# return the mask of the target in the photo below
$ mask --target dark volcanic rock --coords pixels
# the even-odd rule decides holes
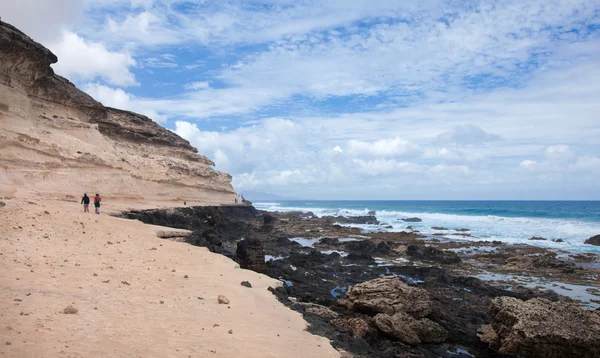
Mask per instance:
[[[262,229],[266,231],[271,231],[273,230],[276,219],[275,217],[269,214],[264,214],[263,217],[263,224]]]
[[[402,218],[401,220],[405,222],[422,222],[422,219],[421,219],[417,217],[413,217],[409,218]]]
[[[501,342],[499,353],[510,354],[515,354],[522,357],[540,358],[545,357],[600,357],[600,311],[585,311],[573,304],[561,302],[554,303],[544,299],[535,298],[525,302],[511,297],[500,297],[492,300],[491,311],[493,318],[492,325]]]
[[[348,251],[350,252],[359,253],[370,253],[374,252],[377,247],[377,245],[370,241],[366,240],[361,240],[359,241],[352,241],[345,243],[343,247]]]
[[[218,235],[214,229],[209,229],[201,231],[195,231],[186,238],[186,241],[196,246],[206,247],[212,252],[221,253],[223,244],[220,239]]]
[[[371,215],[367,215],[365,216],[352,216],[348,217],[338,216],[337,217],[333,216],[325,216],[322,218],[332,223],[335,222],[349,224],[372,224],[377,225],[380,223],[375,216]]]
[[[421,246],[415,245],[411,245],[407,248],[406,252],[408,256],[426,261],[436,262],[446,264],[460,263],[461,261],[460,257],[455,253],[451,251],[446,251],[442,250],[432,247]]]
[[[245,239],[237,243],[236,260],[242,268],[252,270],[256,272],[263,273],[267,273],[267,266],[264,259],[265,257],[265,253],[262,242],[257,239]]]
[[[443,231],[448,230],[448,228],[437,226],[432,226],[434,227],[430,227],[434,230],[438,230]]]
[[[535,237],[532,237],[528,240],[539,241],[544,241],[548,240],[546,238],[534,236]]]
[[[586,244],[594,245],[596,246],[600,246],[600,235],[596,235],[592,237],[591,237],[583,242]]]

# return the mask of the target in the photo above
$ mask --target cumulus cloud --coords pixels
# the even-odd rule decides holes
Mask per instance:
[[[158,112],[150,106],[145,106],[143,101],[139,101],[135,96],[130,95],[123,90],[118,88],[113,88],[97,83],[88,83],[83,86],[83,90],[95,99],[100,102],[105,106],[136,112],[147,116],[156,122],[161,123],[165,121],[166,117]]]
[[[121,86],[126,86],[137,85],[134,74],[130,71],[130,67],[136,66],[136,61],[129,55],[125,53],[115,52],[107,50],[101,43],[91,42],[87,41],[75,33],[68,31],[63,31],[61,39],[57,42],[48,46],[58,56],[59,60],[53,67],[57,73],[70,78],[89,81],[96,79],[101,79],[110,84]]]
[[[377,141],[370,142],[355,140],[350,140],[347,145],[347,152],[352,155],[359,156],[384,157],[401,156],[415,153],[419,150],[418,146],[412,144],[407,141],[402,139],[399,136],[394,138],[377,140]]]

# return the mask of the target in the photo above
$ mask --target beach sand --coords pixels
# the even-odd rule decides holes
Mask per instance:
[[[101,215],[82,212],[82,205],[71,201],[12,198],[4,201],[6,205],[0,209],[0,356],[5,357],[332,357],[340,356],[325,338],[305,332],[306,324],[300,314],[284,307],[267,288],[279,284],[276,280],[254,272],[237,268],[237,264],[223,256],[211,253],[207,249],[156,237],[156,230],[172,230],[109,216],[107,212],[128,207],[157,207],[153,204],[119,203],[107,202]],[[221,294],[230,300],[230,304],[218,304],[217,298]],[[74,314],[62,313],[70,305],[79,311]],[[240,281],[250,281],[252,288],[241,287]]]

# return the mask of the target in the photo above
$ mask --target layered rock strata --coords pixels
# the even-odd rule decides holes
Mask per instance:
[[[30,194],[67,199],[85,192],[101,193],[106,199],[116,195],[121,199],[170,200],[187,201],[194,204],[211,203],[233,203],[237,196],[232,188],[230,176],[212,169],[213,162],[202,155],[187,141],[142,115],[103,106],[63,77],[56,75],[50,65],[59,60],[52,52],[9,24],[0,22],[0,196]]]

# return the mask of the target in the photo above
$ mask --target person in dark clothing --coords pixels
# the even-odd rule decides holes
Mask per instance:
[[[90,199],[87,195],[87,193],[84,193],[83,198],[82,196],[81,204],[83,204],[84,210],[84,212],[88,212],[89,214],[89,207]]]
[[[94,202],[95,212],[96,214],[100,214],[100,204],[102,199],[101,198],[97,193],[96,196],[94,198]]]

